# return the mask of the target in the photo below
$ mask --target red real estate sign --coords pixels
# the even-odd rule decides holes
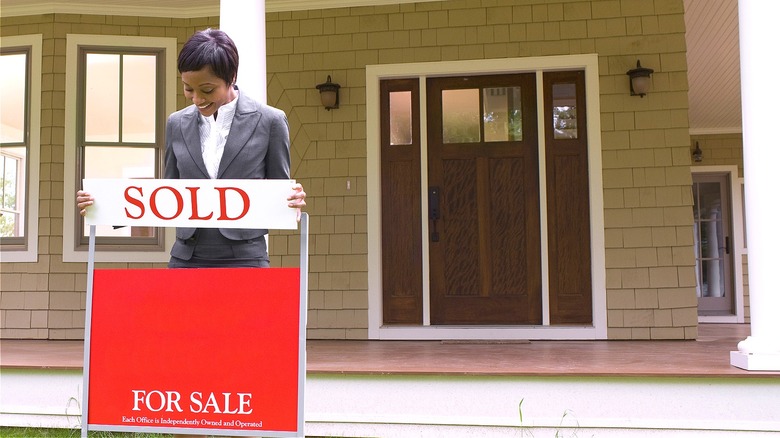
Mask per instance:
[[[233,435],[257,435],[260,430],[266,436],[297,436],[302,430],[303,348],[300,303],[300,270],[296,268],[226,269],[150,269],[94,270],[92,317],[89,345],[88,423],[90,429],[102,430]]]

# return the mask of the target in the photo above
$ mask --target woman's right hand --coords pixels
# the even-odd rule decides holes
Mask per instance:
[[[94,198],[88,193],[81,190],[77,192],[76,202],[78,207],[80,211],[81,216],[85,216],[87,212],[88,207],[94,204]]]

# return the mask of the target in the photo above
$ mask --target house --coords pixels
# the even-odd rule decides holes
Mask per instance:
[[[377,2],[266,1],[267,102],[286,111],[290,126],[293,177],[306,187],[311,218],[309,340],[696,340],[701,322],[754,323],[753,336],[772,334],[778,303],[751,280],[753,296],[748,295],[741,181],[747,152],[739,125],[691,127],[694,107],[687,23],[698,3],[679,0],[551,1],[472,0]],[[174,54],[194,30],[221,25],[217,2],[102,2],[98,5],[5,0],[2,7],[3,58],[26,56],[28,68],[14,78],[28,84],[26,113],[17,116],[18,132],[3,126],[3,158],[6,169],[16,164],[16,204],[4,206],[4,217],[16,217],[14,232],[2,237],[1,335],[2,339],[83,340],[86,275],[86,237],[72,201],[82,177],[159,177],[165,115],[186,105],[175,71]],[[164,267],[172,233],[153,229],[100,230],[99,261],[110,267]],[[275,232],[269,236],[273,265],[297,264],[295,233]],[[653,70],[647,95],[631,95],[627,72],[640,64]],[[340,85],[338,109],[324,109],[316,86],[329,78]],[[735,1],[718,3],[727,10],[734,25]],[[92,78],[114,78],[95,88]]]

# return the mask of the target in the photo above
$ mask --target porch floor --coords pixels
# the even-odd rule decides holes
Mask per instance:
[[[750,335],[750,326],[746,324],[700,324],[698,341],[505,341],[373,341],[307,340],[307,373],[312,374],[412,375],[559,376],[591,376],[720,377],[780,377],[780,372],[745,371],[730,365],[729,352],[737,349],[737,343]],[[0,368],[79,369],[83,367],[83,341],[9,340],[0,340]]]

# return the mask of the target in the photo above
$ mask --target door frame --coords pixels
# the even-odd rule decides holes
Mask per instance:
[[[727,174],[729,181],[729,192],[731,199],[731,211],[730,232],[733,237],[732,252],[733,256],[731,265],[732,273],[735,314],[731,315],[698,315],[698,323],[745,323],[743,267],[743,257],[746,253],[745,247],[743,201],[742,184],[737,165],[724,165],[702,166],[691,166],[692,177],[695,174]]]
[[[607,339],[606,281],[601,143],[598,55],[594,54],[400,64],[366,65],[367,210],[368,250],[368,339],[433,339]],[[539,163],[542,252],[542,291],[543,325],[519,326],[432,326],[430,322],[429,257],[429,242],[423,238],[423,324],[419,326],[382,326],[381,180],[379,84],[382,79],[417,77],[420,81],[421,179],[421,206],[427,206],[427,138],[426,101],[426,78],[432,76],[487,74],[498,74],[510,72],[534,72],[537,77],[537,96],[543,96],[543,72],[555,70],[585,70],[588,134],[588,163],[590,200],[591,262],[593,321],[591,326],[551,326],[549,315],[546,210],[546,184],[542,184],[546,179],[544,155],[543,117],[538,117],[540,158]],[[428,217],[422,217],[422,236],[428,236]],[[537,99],[537,114],[544,114],[543,100]]]

